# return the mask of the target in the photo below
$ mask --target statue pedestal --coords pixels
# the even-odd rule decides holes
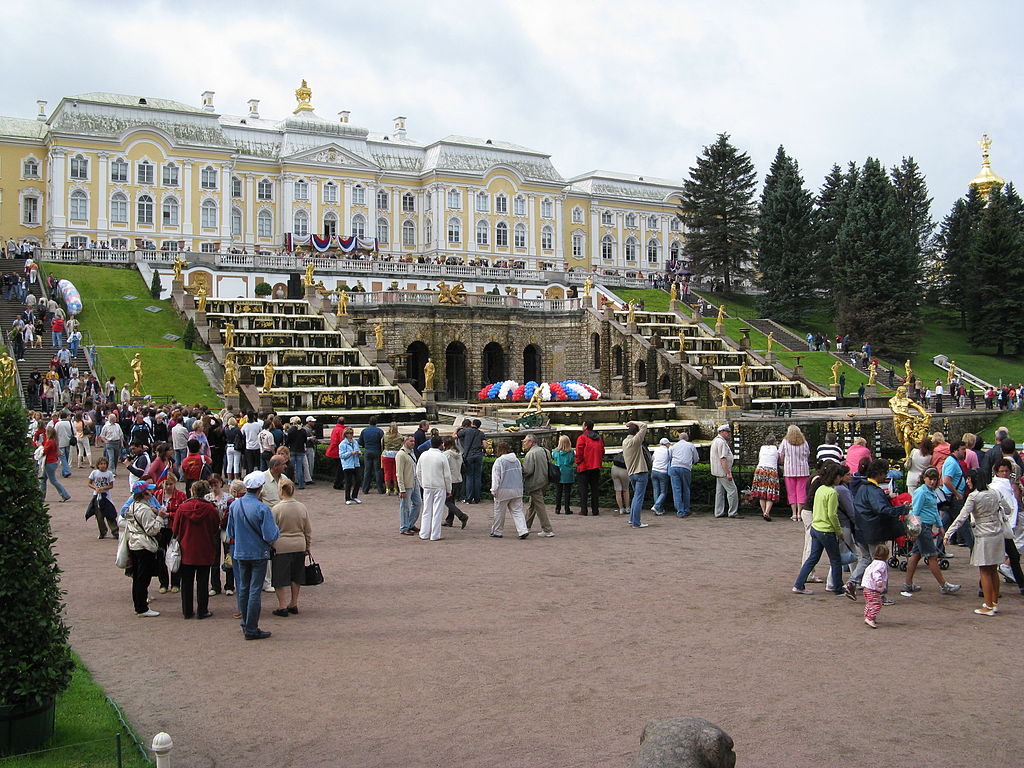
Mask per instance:
[[[248,365],[238,364],[238,375],[239,385],[254,385],[254,378],[252,368]]]
[[[208,324],[206,313],[205,310],[201,312],[197,310],[194,317],[194,322],[197,327],[202,327]]]
[[[716,323],[715,328],[715,335],[720,336],[724,335],[723,334],[723,325],[719,323]]]
[[[680,302],[678,300],[670,299],[669,304],[669,311],[674,313],[678,311],[679,306]]]
[[[176,279],[172,279],[171,294],[172,303],[180,309],[184,309],[184,285],[182,281]]]
[[[425,389],[422,394],[425,403],[431,403],[431,404],[436,402],[436,390],[432,389]]]
[[[638,327],[636,321],[627,322],[626,329],[628,333],[634,334],[638,333]]]
[[[386,355],[384,349],[375,349],[373,358],[375,362],[381,363],[382,362],[386,362]]]
[[[777,355],[774,351],[770,351],[765,353],[765,360],[770,364],[777,363]]]
[[[259,396],[259,407],[261,414],[265,414],[273,410],[272,397],[272,393],[260,391]]]
[[[614,319],[614,308],[610,303],[606,303],[603,308],[603,313],[604,319],[609,321]]]
[[[800,378],[804,376],[804,373],[802,364],[796,364],[792,370],[792,373],[794,377]]]
[[[876,397],[878,393],[878,389],[877,384],[865,385],[865,393],[866,397]]]
[[[225,407],[229,410],[234,411],[240,410],[240,397],[237,392],[233,394],[224,394]]]
[[[738,387],[734,394],[734,402],[740,407],[746,410],[752,409],[752,395],[751,388],[745,385]]]
[[[749,350],[751,347],[750,328],[742,328],[741,331],[740,348],[743,350]]]
[[[831,387],[832,393],[835,397],[840,398],[843,396],[840,386],[837,384],[832,384]]]
[[[581,306],[584,308],[589,308],[593,306],[593,298],[590,296],[582,296],[581,299]]]
[[[350,315],[335,315],[336,327],[343,327],[347,328],[350,324]]]
[[[215,343],[222,343],[222,335],[220,327],[215,325],[210,325],[208,329],[207,342],[211,345]]]

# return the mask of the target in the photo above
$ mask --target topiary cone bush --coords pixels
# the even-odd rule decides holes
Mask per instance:
[[[150,287],[150,292],[153,299],[160,299],[162,288],[159,273],[154,269]]]
[[[68,638],[69,631],[62,618],[63,608],[60,572],[52,546],[55,541],[51,531],[49,513],[40,493],[37,465],[25,436],[26,414],[13,398],[0,399],[0,456],[4,465],[0,477],[0,541],[4,542],[0,549],[0,704],[31,708],[45,705],[66,689],[70,681],[73,664]]]
[[[191,350],[199,339],[198,333],[193,319],[189,317],[182,339],[185,348]]]

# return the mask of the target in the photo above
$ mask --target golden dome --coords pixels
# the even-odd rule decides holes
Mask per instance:
[[[970,186],[977,187],[979,191],[983,196],[988,197],[993,187],[997,185],[1001,186],[1005,184],[1005,180],[1001,177],[993,172],[990,165],[990,150],[992,143],[987,134],[983,134],[982,139],[978,142],[982,149],[982,166],[977,176],[970,182]]]

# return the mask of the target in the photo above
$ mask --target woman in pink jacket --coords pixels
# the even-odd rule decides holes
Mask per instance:
[[[806,498],[807,481],[810,474],[809,463],[810,446],[798,425],[790,425],[785,436],[778,449],[778,455],[779,461],[782,465],[787,499],[792,511],[791,520],[801,520],[801,512],[804,506]]]

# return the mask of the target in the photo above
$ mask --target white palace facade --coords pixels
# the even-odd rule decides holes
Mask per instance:
[[[417,258],[557,269],[572,268],[644,273],[663,270],[667,260],[681,258],[684,227],[677,214],[682,182],[599,171],[564,179],[546,154],[502,141],[451,136],[426,144],[407,138],[405,117],[396,117],[391,133],[373,133],[350,122],[350,112],[340,112],[336,120],[325,120],[312,111],[310,90],[303,81],[293,115],[279,121],[260,117],[258,100],[249,100],[247,114],[236,116],[216,112],[213,92],[205,92],[198,107],[164,99],[99,93],[62,98],[51,114],[40,101],[37,119],[0,117],[0,236],[47,247],[256,252],[281,252],[289,238],[300,242],[313,235],[374,242],[382,258]]]

